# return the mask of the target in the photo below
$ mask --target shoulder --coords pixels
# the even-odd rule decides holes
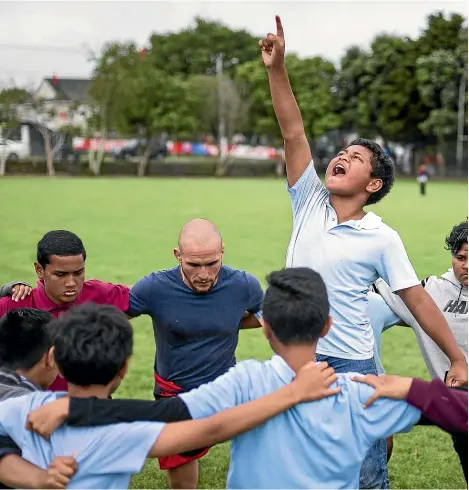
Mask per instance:
[[[3,316],[10,311],[22,308],[28,308],[34,306],[34,300],[36,288],[35,288],[30,295],[23,299],[21,299],[17,302],[13,301],[10,296],[6,297],[0,298],[0,317]]]
[[[259,280],[252,274],[244,270],[240,269],[235,269],[225,265],[222,265],[222,279],[225,281],[230,281],[238,285],[248,286],[260,284]]]
[[[82,289],[91,292],[106,292],[116,288],[120,288],[129,289],[128,286],[116,284],[95,279],[85,281]]]
[[[148,274],[142,278],[132,287],[132,292],[136,289],[140,290],[145,289],[154,289],[162,287],[166,287],[171,284],[174,284],[177,280],[179,272],[179,267],[174,267],[174,268],[152,272]]]

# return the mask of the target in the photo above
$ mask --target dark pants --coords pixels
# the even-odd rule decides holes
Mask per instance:
[[[420,184],[420,194],[422,195],[426,195],[426,183],[422,182]]]
[[[452,437],[454,448],[459,457],[462,468],[465,478],[467,485],[468,481],[468,434],[461,433],[459,434],[452,434]]]
[[[376,442],[370,449],[362,465],[360,473],[360,489],[389,489],[389,482],[387,464],[387,447],[386,440],[383,439]],[[317,354],[317,361],[321,362],[325,361],[338,373],[356,372],[362,374],[378,374],[374,359],[364,360],[350,360],[326,356]]]

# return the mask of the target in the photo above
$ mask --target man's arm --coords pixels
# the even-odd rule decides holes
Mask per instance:
[[[221,443],[252,429],[299,403],[320,399],[340,392],[340,388],[329,389],[330,385],[336,381],[337,377],[332,369],[324,363],[311,362],[300,371],[292,382],[276,391],[256,400],[220,412],[208,418],[165,425],[149,454],[150,457],[160,457]]]
[[[248,300],[246,310],[240,325],[242,329],[248,329],[259,328],[262,326],[258,319],[262,316],[261,311],[264,294],[262,287],[258,279],[254,276],[252,274],[246,273]]]
[[[262,58],[267,70],[273,106],[284,140],[288,186],[293,187],[307,168],[312,158],[309,144],[306,136],[301,114],[290,85],[284,61],[285,49],[285,41],[283,29],[280,18],[276,15],[277,35],[270,34],[259,43],[262,51]]]
[[[366,402],[366,406],[370,406],[379,398],[389,398],[397,400],[404,400],[421,411],[423,415],[443,429],[450,432],[468,432],[468,394],[466,390],[448,388],[440,379],[434,379],[430,382],[418,379],[389,375],[380,376],[368,375],[363,377],[357,377],[353,380],[373,386],[376,391],[370,399]]]
[[[250,329],[259,328],[262,326],[259,321],[257,315],[252,313],[246,312],[241,321],[240,328],[243,329]]]
[[[447,385],[463,386],[468,384],[468,366],[463,351],[458,345],[451,330],[448,325],[444,316],[428,293],[424,289],[421,285],[420,285],[398,291],[399,295],[409,309],[415,319],[425,332],[440,348],[444,352],[451,362],[451,368],[447,377]]]

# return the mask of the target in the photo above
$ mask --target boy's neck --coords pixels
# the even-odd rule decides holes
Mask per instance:
[[[276,349],[276,353],[281,357],[282,357],[292,370],[296,373],[303,367],[308,363],[316,360],[316,344],[312,345],[300,345],[284,346],[280,346]]]
[[[353,197],[330,194],[329,199],[331,205],[335,211],[337,215],[338,224],[340,224],[350,220],[358,220],[363,218],[366,214],[363,209],[363,200],[362,196]]]
[[[92,398],[92,397],[105,399],[109,397],[110,393],[110,389],[109,386],[97,385],[93,385],[85,387],[75,385],[68,383],[68,393],[70,397],[83,398]]]
[[[41,380],[39,373],[38,374],[34,368],[29,370],[17,369],[15,371],[17,375],[22,377],[35,384],[43,389],[46,389],[46,387],[42,385]]]

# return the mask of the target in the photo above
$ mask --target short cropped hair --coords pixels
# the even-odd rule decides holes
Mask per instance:
[[[50,256],[54,255],[61,256],[72,256],[83,255],[83,259],[86,260],[86,251],[80,238],[72,232],[65,230],[53,230],[46,233],[38,243],[37,246],[37,261],[44,269],[50,262]]]
[[[282,344],[310,344],[318,340],[329,316],[329,302],[326,287],[320,275],[311,269],[307,268],[287,268],[270,274],[267,278],[268,285],[263,302],[263,316],[277,338]]]
[[[0,320],[0,366],[14,370],[18,369],[29,370],[35,366],[53,345],[53,336],[50,327],[50,323],[54,318],[49,312],[33,308],[22,308],[10,311]]]

